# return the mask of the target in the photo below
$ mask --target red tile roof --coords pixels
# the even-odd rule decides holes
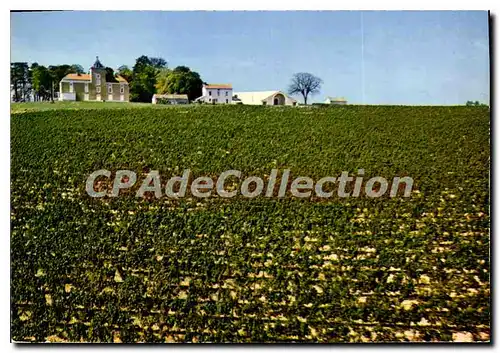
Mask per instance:
[[[208,84],[204,86],[209,89],[232,89],[232,85],[230,84]]]
[[[90,74],[81,74],[79,75],[75,73],[72,73],[65,76],[64,79],[70,80],[85,81],[90,81],[91,79]]]

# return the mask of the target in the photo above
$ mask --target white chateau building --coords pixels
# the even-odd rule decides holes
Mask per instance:
[[[212,104],[232,104],[233,89],[231,84],[203,84],[202,91],[202,96],[195,99],[195,102],[202,102]]]

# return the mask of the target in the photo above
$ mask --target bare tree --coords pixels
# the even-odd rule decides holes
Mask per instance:
[[[288,90],[288,93],[293,95],[296,94],[301,94],[304,99],[304,104],[307,104],[308,95],[310,94],[313,95],[320,92],[321,86],[323,81],[319,78],[309,73],[297,73],[293,75],[291,83]]]

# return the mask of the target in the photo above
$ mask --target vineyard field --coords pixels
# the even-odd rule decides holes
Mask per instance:
[[[488,107],[400,106],[281,107],[248,106],[192,106],[161,108],[118,106],[114,108],[23,110],[18,106],[11,116],[11,336],[14,341],[48,342],[322,342],[490,341],[490,112]],[[187,168],[194,176],[216,176],[231,168],[266,179],[272,169],[289,169],[292,177],[305,176],[317,179],[347,171],[354,176],[362,168],[366,177],[412,176],[414,183],[411,197],[305,199],[256,197],[252,198],[137,198],[133,192],[123,192],[117,197],[91,198],[84,189],[88,175],[97,170],[133,170],[139,177],[157,169],[162,177],[179,176]]]

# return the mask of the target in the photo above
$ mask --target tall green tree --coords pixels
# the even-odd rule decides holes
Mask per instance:
[[[130,100],[138,102],[151,102],[152,97],[156,90],[156,78],[160,71],[167,67],[167,62],[161,58],[152,58],[143,55],[136,59],[136,62],[133,68],[132,80],[130,84]]]
[[[172,70],[171,70],[167,68],[167,69],[160,70],[160,71],[157,76],[156,85],[155,83],[156,92],[160,94],[170,93],[168,87],[169,77]]]
[[[180,94],[187,94],[190,101],[191,101],[201,96],[203,82],[200,76],[197,72],[191,71],[187,66],[179,66],[172,70],[164,69],[158,74],[156,86],[157,93],[164,94],[168,93],[173,94],[175,93]]]
[[[33,63],[30,68],[32,79],[31,77],[32,87],[33,91],[35,100],[49,100],[51,96],[52,77],[47,67]]]
[[[12,92],[13,90],[13,95],[12,99],[17,102],[21,101],[25,101],[28,97],[31,89],[30,78],[29,67],[27,62],[15,62],[11,64],[11,81],[10,79],[11,87]]]

